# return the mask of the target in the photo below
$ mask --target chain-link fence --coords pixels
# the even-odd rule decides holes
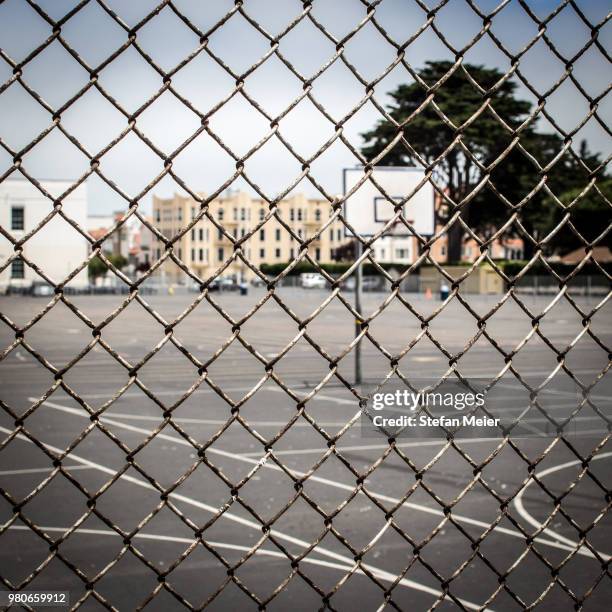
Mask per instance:
[[[6,213],[0,231],[8,249],[0,273],[19,278],[29,269],[52,293],[42,300],[20,296],[2,297],[2,427],[2,584],[7,591],[71,590],[70,608],[251,609],[421,609],[451,606],[463,609],[606,609],[610,595],[608,510],[611,498],[604,468],[610,423],[603,398],[592,399],[609,369],[609,266],[596,253],[609,244],[610,208],[606,157],[578,144],[587,129],[597,130],[609,147],[605,97],[609,91],[608,16],[588,2],[431,3],[348,0],[333,7],[335,19],[326,22],[322,0],[292,3],[293,16],[273,31],[261,19],[278,9],[252,0],[209,6],[166,0],[124,21],[121,3],[84,0],[65,11],[52,3],[4,0],[0,9],[36,16],[36,28],[19,33],[29,50],[18,60],[0,48],[3,73],[0,98],[17,89],[48,116],[44,127],[11,126],[28,140],[16,147],[3,137],[0,183],[24,178],[46,202],[47,212],[31,228]],[[409,385],[419,363],[439,380],[477,376],[499,362],[488,382],[513,381],[554,426],[554,435],[523,441],[507,433],[481,445],[459,440],[361,439],[355,435],[367,397],[355,380],[353,357],[359,347],[367,380],[398,379]],[[436,195],[435,233],[419,235],[397,194],[386,192],[373,176],[376,166],[415,165]],[[29,162],[38,148],[60,133],[87,161],[81,176],[55,194]],[[88,244],[88,256],[55,278],[27,249],[61,219]],[[28,71],[46,52],[59,48],[87,79],[58,105],[49,103],[28,79]],[[161,81],[152,95],[129,107],[105,87],[104,76],[130,51]],[[157,169],[140,189],[128,191],[105,172],[103,162],[131,137],[156,157]],[[65,202],[93,179],[122,203],[123,212],[95,237]],[[233,166],[206,195],[178,169],[181,155],[204,135]],[[160,148],[141,126],[150,110],[169,98],[196,118],[197,127],[169,151]],[[538,402],[538,395],[554,377],[565,377],[579,390],[566,418],[599,419],[583,436],[570,437]],[[394,212],[372,237],[357,236],[344,205],[366,182],[373,182]],[[183,70],[204,57],[213,63],[228,91],[204,109],[177,85]],[[172,179],[195,211],[167,233],[144,206],[163,182]],[[111,24],[122,43],[93,59],[66,34],[84,12],[95,9],[94,24]],[[265,209],[240,236],[214,207],[239,181]],[[271,143],[298,168],[273,195],[249,174],[249,163]],[[251,242],[272,225],[291,239],[292,252],[281,272],[264,274],[251,253]],[[148,264],[130,274],[107,247],[136,221],[152,240]],[[329,132],[307,155],[283,133],[283,121],[306,102]],[[262,137],[239,148],[226,142],[214,119],[239,100],[249,121],[264,121]],[[319,160],[341,173],[332,153],[338,145],[364,173],[357,187],[340,196],[319,179]],[[204,224],[226,245],[210,272],[199,273],[182,242]],[[305,185],[316,192],[325,212],[313,231],[298,232],[284,202]],[[87,118],[77,135],[71,131],[71,108],[93,93],[119,117],[122,128],[113,132]],[[270,63],[290,76],[298,93],[274,89],[282,103],[270,111],[248,87]],[[113,302],[73,291],[74,281],[96,264],[126,292]],[[384,266],[375,249],[399,225],[414,247],[411,262]],[[337,69],[361,91],[341,113],[319,97],[317,85],[329,78],[343,89]],[[244,62],[238,70],[214,41],[237,21],[266,48],[256,55],[235,32],[229,44]],[[237,266],[255,285],[241,306],[237,293],[216,292],[218,282]],[[151,286],[170,265],[193,291],[171,296],[154,294]],[[502,281],[499,293],[482,297],[462,289],[483,266]],[[340,226],[343,233],[335,269],[316,254],[323,237]],[[283,46],[295,40],[302,55],[319,58],[318,45],[330,52],[316,69],[304,73]],[[196,40],[193,50],[171,64],[155,51],[184,37]],[[358,141],[348,127],[365,108],[376,111],[378,123]],[[326,290],[286,287],[301,269],[324,277]],[[361,304],[355,304],[352,284],[361,264],[375,280]],[[504,239],[520,243],[521,265],[509,265],[492,251]],[[384,54],[384,67],[360,69],[365,33],[378,41],[365,55]],[[171,18],[178,35],[165,41],[163,30],[140,42],[157,20]],[[488,70],[470,57],[483,44],[500,69]],[[598,279],[598,292],[571,292],[585,275]],[[191,374],[182,379],[162,356],[170,350]],[[521,33],[509,42],[497,26],[506,19]],[[560,70],[532,59],[539,48],[553,58]],[[436,277],[432,293],[418,278],[427,267]],[[544,297],[523,289],[546,276]],[[548,104],[560,96],[567,108],[561,119]],[[431,52],[442,60],[413,62],[412,54]],[[534,71],[549,75],[547,87],[534,87]],[[425,35],[435,41],[437,51],[417,49]],[[390,100],[388,82],[399,69],[402,76]],[[512,329],[494,324],[510,308]],[[562,255],[578,251],[579,261],[563,267]],[[96,146],[82,136],[90,130],[103,135]],[[560,308],[564,312],[555,329],[547,324]],[[460,262],[460,273],[449,271],[446,261]],[[394,9],[411,10],[394,23]],[[234,349],[250,362],[232,361]],[[173,127],[173,113],[158,120]],[[178,547],[161,554],[153,545]],[[449,288],[439,300],[437,282]],[[130,356],[122,343],[134,338]],[[541,352],[525,358],[535,343]],[[113,386],[116,371],[125,381]]]

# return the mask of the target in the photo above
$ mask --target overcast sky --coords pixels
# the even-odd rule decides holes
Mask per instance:
[[[24,68],[23,79],[54,108],[59,107],[89,81],[88,75],[56,40]],[[62,37],[91,66],[95,66],[125,42],[127,35],[93,0],[62,27]],[[127,120],[93,88],[62,115],[62,125],[91,152],[97,152],[125,128]],[[133,48],[129,48],[101,72],[99,82],[128,112],[133,112],[162,86],[162,79]],[[195,191],[211,193],[231,175],[236,164],[208,134],[203,133],[175,160],[173,168]],[[182,23],[168,7],[137,32],[138,43],[164,69],[171,69],[199,46],[199,38]],[[162,162],[132,133],[101,159],[101,170],[132,197],[163,169]],[[7,145],[18,150],[49,125],[52,117],[16,82],[0,95],[0,136]],[[172,78],[174,88],[205,113],[234,89],[234,80],[204,50]],[[200,127],[199,118],[167,92],[137,119],[139,128],[162,150],[169,153]],[[51,34],[51,27],[23,0],[5,0],[0,6],[0,45],[5,53],[18,62]],[[245,70],[270,49],[269,42],[237,13],[210,37],[209,48],[237,73]],[[239,95],[210,118],[210,127],[236,154],[244,154],[269,131],[268,121]],[[24,157],[23,167],[38,178],[76,178],[88,168],[87,159],[56,129]],[[274,55],[246,79],[245,90],[272,116],[282,110],[301,92],[301,83]],[[300,173],[300,165],[274,137],[246,163],[246,173],[272,198]],[[280,51],[303,75],[312,75],[335,54],[334,45],[307,19],[281,40]],[[308,156],[334,134],[333,125],[306,99],[279,124],[281,133],[301,155]],[[314,82],[313,95],[334,118],[340,118],[364,96],[364,87],[339,60]],[[369,23],[346,44],[346,56],[367,80],[379,75],[393,60],[396,52]],[[383,0],[376,10],[376,19],[395,41],[404,42],[426,21],[426,14],[415,1]],[[361,0],[314,0],[311,14],[338,38],[353,29],[367,14]],[[482,28],[482,22],[463,0],[451,0],[436,16],[435,23],[453,45],[462,46]],[[537,26],[514,0],[494,18],[492,30],[511,51],[517,51],[537,34]],[[283,30],[304,8],[298,0],[244,0],[244,10],[273,35]],[[547,34],[563,55],[570,58],[591,36],[588,29],[569,5],[548,25]],[[521,60],[520,69],[540,93],[557,80],[565,68],[541,40]],[[547,102],[546,109],[564,129],[573,129],[588,111],[588,103],[568,79]],[[356,165],[356,157],[338,141],[312,165],[312,174],[332,194],[341,192],[341,168]],[[588,93],[596,97],[612,79],[610,65],[593,45],[576,64],[573,73]],[[235,5],[230,0],[175,0],[174,4],[202,30],[208,29]],[[430,27],[408,48],[407,61],[417,69],[428,60],[453,59],[453,55]],[[486,35],[465,55],[465,62],[508,70],[509,62]],[[125,203],[96,177],[89,181],[89,210],[95,214],[125,208]],[[369,102],[346,124],[345,135],[356,148],[363,144],[359,134],[372,127],[381,115]],[[107,0],[107,4],[131,27],[157,4],[150,0]],[[576,144],[584,137],[592,150],[610,154],[610,138],[593,119],[575,137]],[[398,65],[376,88],[376,100],[388,104],[387,93],[399,84],[413,82],[406,69]],[[604,19],[608,2],[601,0],[576,0],[586,16],[594,24]],[[38,4],[57,20],[77,4],[76,0],[38,0]],[[181,189],[168,176],[152,192],[166,197]],[[541,18],[554,9],[558,2],[539,0],[528,3]],[[0,58],[0,82],[5,83],[13,75],[10,66]],[[600,103],[600,117],[610,122],[610,95]],[[608,23],[600,32],[600,43],[609,48],[612,26]],[[295,189],[313,197],[319,194],[306,179]],[[0,172],[5,172],[13,160],[0,148]],[[492,10],[498,2],[479,0],[482,10]],[[534,102],[533,95],[521,86],[519,95]],[[150,205],[150,193],[142,202],[146,210]],[[551,129],[542,121],[541,130]]]

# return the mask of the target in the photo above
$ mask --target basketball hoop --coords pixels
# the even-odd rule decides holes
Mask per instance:
[[[391,226],[383,233],[383,236],[392,236],[397,237],[406,236],[408,230],[406,226],[399,217],[393,221]],[[406,223],[413,226],[414,220],[410,219],[406,219]]]
[[[370,176],[364,181],[365,171],[363,167],[343,169],[343,191],[345,196],[350,193],[344,203],[344,213],[348,223],[359,236],[368,237],[376,235],[394,216],[397,203],[403,202],[402,213],[416,232],[423,236],[434,235],[434,196],[433,187],[429,181],[424,180],[425,174],[423,170],[413,167],[375,167]],[[411,232],[401,220],[395,219],[391,227],[385,231],[383,235],[410,236]]]

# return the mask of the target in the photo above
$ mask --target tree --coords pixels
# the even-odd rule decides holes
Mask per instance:
[[[573,203],[569,209],[571,222],[586,241],[590,242],[598,237],[605,228],[609,226],[612,216],[612,209],[609,203],[612,195],[612,184],[599,155],[589,151],[586,141],[582,140],[577,154],[570,149],[559,155],[562,148],[562,140],[554,134],[542,134],[534,133],[532,137],[533,142],[526,141],[527,148],[538,157],[541,165],[546,166],[553,160],[557,158],[552,168],[546,174],[546,189],[542,189],[521,209],[520,218],[522,225],[529,234],[541,241],[550,234],[563,220],[566,211],[563,207]],[[563,255],[586,244],[566,222],[544,245],[544,255]],[[597,244],[609,246],[611,238],[609,234]],[[582,193],[591,183],[593,176],[596,181],[583,196]],[[528,241],[524,241],[527,246],[534,246]],[[527,249],[529,257],[531,249]]]
[[[498,194],[502,194],[510,204],[516,205],[536,187],[541,179],[537,166],[529,156],[533,155],[543,167],[562,149],[562,141],[557,135],[537,133],[531,124],[520,131],[520,143],[528,152],[528,156],[517,147],[507,129],[502,126],[495,113],[512,129],[518,128],[528,116],[532,104],[516,97],[516,84],[509,80],[501,81],[503,75],[499,70],[466,64],[458,69],[435,91],[434,102],[461,132],[461,139],[468,152],[456,143],[436,166],[436,183],[453,202],[459,203],[477,187],[484,175],[478,164],[486,166],[498,161],[490,175],[490,183],[483,187],[473,199],[461,207],[461,218],[477,234],[486,239],[510,217],[512,211]],[[431,102],[411,118],[427,97],[424,87],[416,83],[401,86],[389,94],[394,102],[388,108],[389,115],[401,125],[399,129],[387,120],[380,121],[373,130],[363,134],[364,141],[363,154],[378,165],[415,165],[415,157],[410,147],[429,165],[445,152],[458,133],[443,121]],[[529,233],[542,229],[543,220],[551,217],[542,205],[546,192],[540,191],[520,211],[520,221]],[[453,66],[449,61],[427,62],[418,75],[430,87],[442,79]],[[460,260],[464,228],[456,221],[448,232],[448,261]],[[486,91],[499,83],[490,98],[490,108],[486,107],[471,123],[465,124],[486,103],[486,98],[468,78],[465,71]],[[548,178],[550,186],[568,177],[555,165]],[[439,221],[446,222],[455,211],[451,205],[439,211]],[[399,131],[409,146],[400,141],[385,152]],[[532,246],[526,239],[525,243],[528,252]]]
[[[612,179],[607,177],[597,183],[599,192],[593,187],[584,195],[579,198],[585,185],[572,188],[562,194],[559,198],[566,207],[574,202],[570,209],[570,219],[575,231],[566,222],[550,241],[550,250],[561,255],[565,254],[585,246],[584,240],[590,243],[601,235],[605,228],[609,227],[612,219],[612,210],[605,200],[612,201]],[[547,215],[543,221],[543,231],[549,231],[561,223],[566,212],[551,198],[545,201]],[[608,232],[596,245],[612,248],[612,232]],[[584,241],[576,234],[576,230],[581,235]]]
[[[104,276],[108,270],[108,266],[100,257],[96,256],[88,263],[88,271],[89,277],[93,280],[101,276]],[[118,269],[122,269],[127,263],[126,258],[120,254],[113,254],[109,252],[104,252],[105,257]]]

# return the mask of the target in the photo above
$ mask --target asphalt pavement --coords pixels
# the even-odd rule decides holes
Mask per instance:
[[[442,439],[398,438],[390,444],[384,435],[364,434],[358,398],[345,386],[354,380],[354,315],[337,297],[326,303],[329,292],[280,289],[244,321],[265,295],[265,289],[252,289],[247,296],[218,292],[188,311],[197,294],[154,295],[130,302],[110,321],[127,296],[71,296],[69,305],[59,302],[32,325],[0,362],[0,523],[0,576],[15,585],[30,577],[27,590],[69,590],[72,605],[85,596],[83,609],[170,610],[207,605],[210,610],[315,610],[446,609],[518,610],[541,598],[541,610],[569,610],[582,601],[585,610],[609,610],[612,583],[608,568],[612,530],[608,515],[611,449],[605,442],[605,424],[588,405],[581,415],[587,425],[579,435],[465,439],[452,444]],[[396,299],[387,305],[385,293],[364,295],[364,313],[377,313],[362,344],[363,375],[368,383],[383,379],[396,357],[400,373],[411,379],[439,378],[455,366],[464,377],[490,380],[501,375],[512,390],[521,377],[543,382],[553,373],[588,385],[607,370],[612,333],[610,304],[600,305],[585,328],[582,314],[564,297],[550,307],[551,297],[524,297],[524,307],[510,299],[497,309],[498,296],[466,296],[473,313],[456,300],[427,322],[441,302],[410,294],[402,295],[426,323]],[[0,297],[0,313],[21,328],[48,304],[47,298]],[[5,349],[15,344],[16,332],[0,321],[0,346]],[[597,299],[576,298],[576,306],[587,314],[599,305]],[[559,398],[558,408],[577,402],[571,394]],[[509,365],[502,353],[516,350]],[[609,407],[609,397],[600,393],[602,406]],[[494,309],[484,325],[476,320]]]

